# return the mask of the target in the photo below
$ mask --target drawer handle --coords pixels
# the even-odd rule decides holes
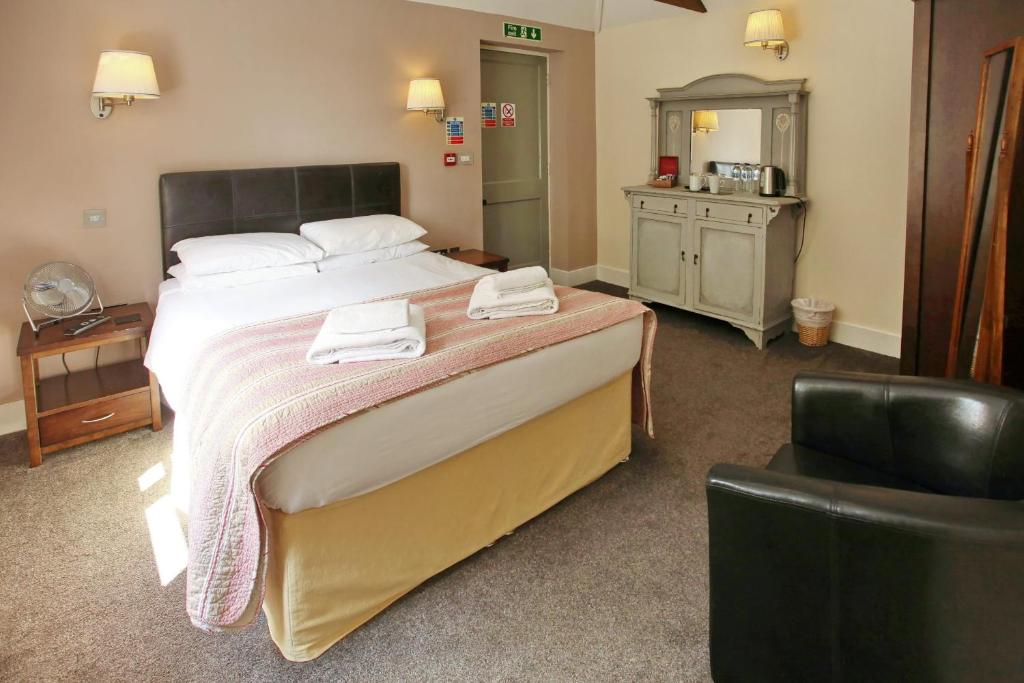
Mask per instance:
[[[705,211],[705,217],[709,217],[710,212],[710,208],[706,206]]]
[[[686,255],[685,249],[684,251],[681,251],[681,260],[685,261]]]
[[[748,213],[748,217],[747,220],[748,224],[752,222],[753,213]]]
[[[116,412],[112,412],[104,416],[98,418],[81,420],[82,425],[83,424],[98,423],[109,419],[115,416]]]
[[[696,265],[698,264],[699,254],[695,253],[693,257],[693,264]]]
[[[677,213],[678,208],[678,204],[674,204],[673,209],[673,213]]]
[[[645,201],[643,200],[641,200],[640,204],[640,208],[643,209],[644,207]]]

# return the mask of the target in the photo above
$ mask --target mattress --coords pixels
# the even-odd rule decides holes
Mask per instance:
[[[473,372],[446,383],[352,417],[302,443],[274,461],[259,480],[261,498],[266,505],[288,513],[319,507],[378,489],[486,441],[610,382],[637,363],[641,349],[642,321],[637,318],[588,335]],[[166,402],[172,409],[181,404],[194,358],[210,338],[235,327],[478,278],[492,272],[425,251],[405,258],[294,278],[220,290],[185,292],[173,278],[161,284],[156,317],[145,362],[158,377]],[[181,504],[187,490],[188,452],[185,438],[175,432],[174,491]]]

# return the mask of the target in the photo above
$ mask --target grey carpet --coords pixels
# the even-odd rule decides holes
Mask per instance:
[[[208,635],[191,627],[184,613],[184,576],[161,588],[143,511],[166,492],[166,479],[142,493],[136,478],[159,461],[169,468],[170,428],[157,435],[143,429],[48,457],[41,468],[28,470],[23,434],[0,437],[0,576],[0,677],[4,680],[546,680],[707,680],[707,540],[703,480],[709,465],[723,460],[761,466],[788,437],[790,381],[801,369],[843,369],[894,373],[896,361],[838,345],[816,350],[800,347],[792,333],[759,353],[742,334],[723,323],[656,306],[660,324],[655,357],[654,395],[657,438],[652,441],[635,431],[632,459],[506,538],[426,583],[312,663],[294,664],[281,659],[262,621],[241,633]]]

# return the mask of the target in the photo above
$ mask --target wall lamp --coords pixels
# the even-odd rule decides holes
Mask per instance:
[[[407,102],[407,111],[421,111],[427,115],[433,114],[437,122],[444,122],[445,105],[440,82],[437,78],[421,78],[410,81]]]
[[[91,96],[91,111],[96,118],[105,119],[111,114],[114,105],[122,104],[131,106],[136,99],[158,99],[160,94],[152,59],[150,55],[138,52],[121,50],[103,50],[100,55]]]
[[[776,56],[780,61],[787,59],[789,52],[789,45],[785,38],[782,12],[776,8],[751,12],[748,16],[745,33],[744,45],[750,47],[759,47],[765,50],[771,50],[776,52]]]

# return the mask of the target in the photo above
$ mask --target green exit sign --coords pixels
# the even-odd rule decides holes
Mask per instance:
[[[540,27],[522,25],[508,22],[504,22],[504,35],[507,37],[540,42],[542,39],[542,32]]]

